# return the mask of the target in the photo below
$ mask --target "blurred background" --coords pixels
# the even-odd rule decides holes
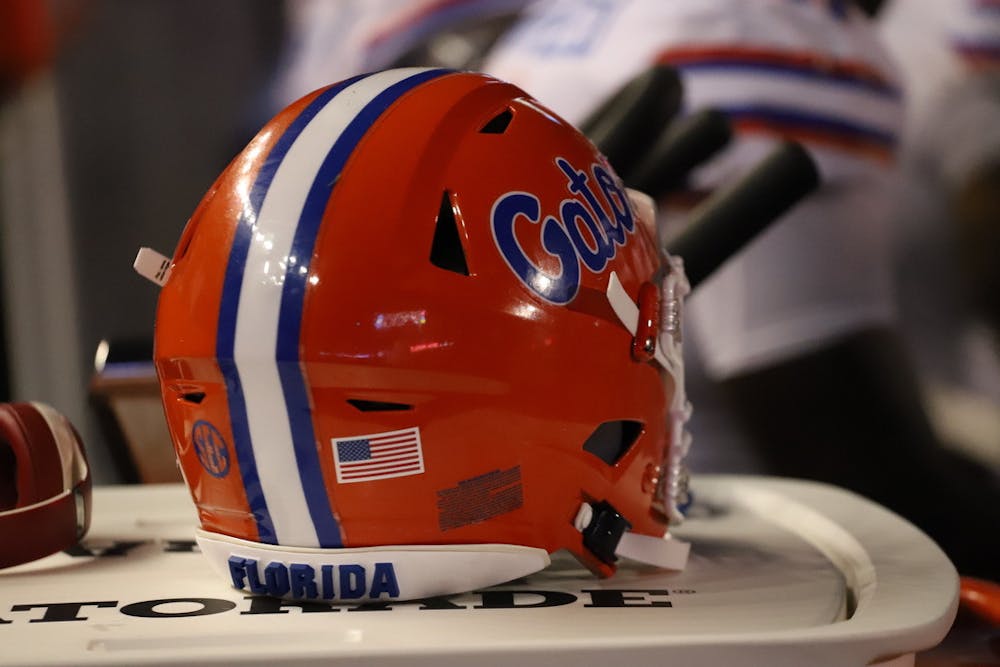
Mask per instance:
[[[255,107],[273,73],[284,38],[284,7],[277,2],[232,0],[211,3],[147,1],[133,2],[13,0],[0,5],[0,47],[3,51],[3,94],[0,111],[0,155],[4,339],[3,400],[44,400],[66,413],[84,436],[98,484],[120,481],[131,472],[114,455],[89,395],[100,340],[110,341],[117,359],[138,360],[150,354],[157,288],[136,275],[130,266],[140,245],[171,253],[188,217],[213,180],[253,133],[249,125],[261,119]]]
[[[4,0],[0,5],[0,264],[3,279],[0,399],[48,401],[69,416],[84,436],[97,483],[177,480],[150,365],[157,288],[133,273],[131,262],[142,245],[170,255],[187,219],[217,175],[270,116],[308,91],[355,73],[397,65],[428,64],[484,69],[515,81],[575,123],[659,53],[688,35],[713,35],[710,11],[734,13],[734,2],[653,2],[651,12],[676,3],[675,19],[698,18],[664,29],[664,43],[645,51],[602,42],[602,29],[640,10],[642,3],[586,0],[576,2],[453,0],[287,0]],[[929,519],[930,532],[976,506],[971,522],[984,534],[970,540],[970,567],[985,572],[1000,565],[996,543],[996,487],[1000,464],[1000,278],[1000,83],[1000,3],[989,0],[834,2],[826,0],[743,1],[772,13],[758,19],[795,44],[795,28],[807,11],[830,22],[823,61],[831,72],[858,77],[837,63],[867,62],[885,76],[883,91],[900,112],[891,133],[872,134],[892,156],[880,200],[888,203],[878,224],[892,236],[876,257],[892,303],[853,329],[818,337],[822,342],[742,362],[714,363],[710,336],[690,338],[691,399],[695,406],[692,471],[789,474],[833,481],[876,497],[898,477],[894,467],[925,447],[952,453],[943,459],[916,456],[915,472],[900,475],[946,515]],[[836,419],[863,428],[900,418],[900,427],[877,432],[923,444],[890,448],[882,460],[849,429],[811,432],[845,396],[856,396],[861,407],[843,410]],[[813,470],[777,445],[783,438],[797,440],[800,453],[838,447],[830,470]],[[831,378],[815,396],[818,409],[789,399],[802,377]],[[888,495],[883,501],[918,520],[931,511]],[[711,65],[678,60],[688,83]],[[568,95],[553,83],[556,78],[590,92]],[[891,376],[884,394],[859,391]],[[782,434],[765,429],[759,418],[786,425]],[[825,225],[853,217],[849,208],[842,208]],[[577,57],[610,49],[618,59]],[[579,58],[569,65],[558,60],[566,53]]]

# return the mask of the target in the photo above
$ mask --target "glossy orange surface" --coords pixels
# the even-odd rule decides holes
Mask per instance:
[[[652,508],[652,488],[643,482],[647,469],[664,461],[671,379],[657,364],[632,359],[632,336],[613,314],[603,293],[614,270],[634,301],[643,282],[657,281],[664,267],[654,239],[634,216],[617,176],[602,185],[598,175],[611,169],[586,138],[516,88],[481,75],[451,73],[423,83],[398,99],[368,128],[343,167],[326,203],[306,278],[297,359],[279,360],[271,348],[240,362],[302,375],[325,495],[345,545],[513,543],[555,550],[566,547],[598,573],[613,572],[585,549],[572,521],[582,501],[607,500],[642,534],[663,535],[666,520]],[[157,319],[155,356],[172,436],[204,528],[249,540],[261,539],[251,509],[256,471],[229,446],[226,475],[206,469],[191,435],[199,422],[210,422],[226,444],[234,439],[223,359],[217,357],[221,294],[237,224],[246,224],[251,184],[276,143],[316,94],[279,113],[223,173],[193,216],[178,247],[173,272],[162,292]],[[421,430],[423,473],[360,483],[337,483],[334,439],[412,428]],[[462,482],[515,468],[521,479],[520,507],[455,527],[443,525],[442,499]],[[613,466],[583,449],[584,442],[604,421],[640,422],[642,434]],[[450,199],[468,275],[436,266],[430,259],[442,197]],[[533,285],[566,285],[573,276],[566,248],[577,248],[579,281],[565,305],[544,297]],[[618,222],[619,244],[589,225],[581,209],[598,219],[595,202],[609,220],[634,218],[632,232]],[[539,202],[537,217],[518,209],[505,233],[497,206],[511,192],[515,203]],[[510,123],[500,134],[480,131],[494,116],[511,111]],[[515,270],[517,247],[534,269],[533,278],[521,279]],[[400,405],[409,409],[362,411],[348,400]],[[587,184],[572,192],[569,167]],[[505,254],[497,235],[516,238]]]

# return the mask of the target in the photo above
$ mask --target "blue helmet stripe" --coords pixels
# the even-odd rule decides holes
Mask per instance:
[[[375,121],[404,94],[423,83],[446,74],[449,70],[424,70],[391,85],[372,99],[351,121],[333,144],[316,175],[308,194],[295,232],[292,248],[283,286],[276,353],[300,477],[320,545],[324,547],[342,546],[340,530],[325,491],[311,415],[307,386],[303,371],[299,363],[301,325],[308,275],[316,241],[327,204],[344,165],[362,138]]]
[[[242,382],[234,358],[236,323],[247,257],[258,215],[276,171],[291,146],[308,123],[329,101],[345,88],[364,77],[358,76],[335,85],[317,96],[290,125],[276,143],[262,165],[249,194],[249,206],[243,210],[238,221],[225,273],[217,330],[216,357],[225,380],[235,448],[250,510],[256,521],[260,542],[277,544],[277,537],[257,471]]]

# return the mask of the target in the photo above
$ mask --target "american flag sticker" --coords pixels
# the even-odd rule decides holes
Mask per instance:
[[[338,483],[364,482],[420,474],[424,472],[424,466],[419,428],[413,428],[373,434],[332,439],[334,459]]]

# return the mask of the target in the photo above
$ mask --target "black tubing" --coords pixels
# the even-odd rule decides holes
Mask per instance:
[[[726,115],[716,110],[706,109],[678,120],[665,129],[649,152],[626,179],[628,186],[644,192],[657,199],[682,186],[687,174],[700,164],[706,161],[729,143],[732,137],[732,130]]]
[[[692,211],[685,231],[667,245],[668,252],[682,258],[692,290],[728,259],[798,202],[818,187],[820,179],[817,167],[810,155],[800,144],[789,141],[781,144],[741,179],[734,184],[716,191]]]
[[[673,69],[664,65],[658,65],[650,68],[629,81],[580,124],[580,129],[608,159],[617,172],[627,181],[626,175],[640,160],[659,134],[671,121],[680,109],[683,91],[679,77]]]

